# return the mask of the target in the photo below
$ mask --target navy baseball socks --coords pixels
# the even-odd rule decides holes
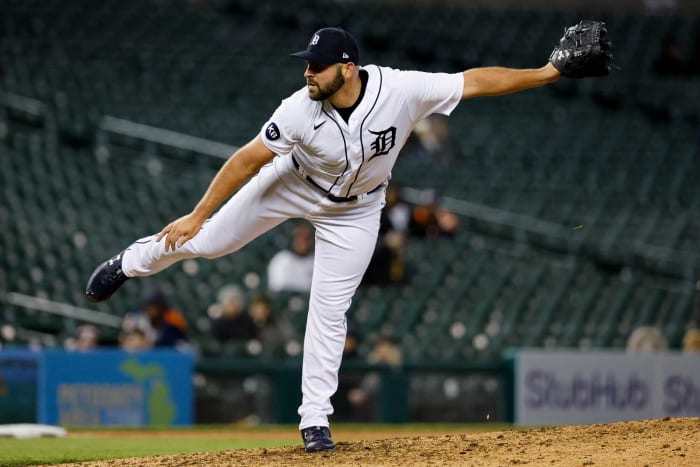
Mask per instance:
[[[333,451],[335,450],[335,445],[331,438],[331,434],[328,427],[316,426],[314,427],[309,427],[301,430],[301,434],[306,452]]]
[[[88,281],[86,288],[86,294],[89,300],[93,302],[100,302],[108,299],[129,278],[125,276],[122,270],[122,258],[123,252],[120,253],[98,266],[92,274]]]

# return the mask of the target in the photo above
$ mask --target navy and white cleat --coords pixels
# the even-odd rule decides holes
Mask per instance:
[[[123,251],[112,258],[106,261],[96,268],[89,279],[86,288],[86,294],[89,300],[93,302],[100,302],[108,299],[129,278],[125,276],[122,270],[122,261]]]
[[[301,435],[304,442],[305,452],[335,451],[335,445],[331,438],[331,434],[328,427],[317,426],[315,427],[309,427],[301,430]]]

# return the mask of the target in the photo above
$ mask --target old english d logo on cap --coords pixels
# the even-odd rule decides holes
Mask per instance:
[[[326,64],[352,62],[359,65],[359,48],[357,42],[353,36],[342,28],[334,27],[320,29],[313,34],[307,46],[306,50],[290,54],[291,56],[309,61]]]

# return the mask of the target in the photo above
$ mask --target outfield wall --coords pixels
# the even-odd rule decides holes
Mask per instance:
[[[369,365],[361,361],[343,361],[339,389],[332,401],[337,412],[331,418],[333,422],[435,423],[514,422],[520,425],[568,425],[672,417],[700,417],[700,356],[675,353],[629,354],[618,352],[595,352],[516,350],[511,358],[489,363],[406,363],[397,367]],[[301,361],[297,359],[274,361],[229,358],[194,360],[191,355],[171,351],[130,354],[118,350],[82,353],[55,351],[37,352],[0,350],[0,423],[36,422],[69,426],[158,426],[255,421],[262,423],[298,423],[297,408],[301,399]],[[367,398],[361,403],[353,403],[351,395],[359,389],[365,390]]]

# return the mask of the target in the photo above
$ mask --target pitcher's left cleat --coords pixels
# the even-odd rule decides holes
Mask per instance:
[[[125,276],[122,270],[122,264],[123,250],[122,252],[98,266],[91,276],[86,287],[86,294],[89,300],[93,302],[100,302],[108,299],[129,278]]]
[[[301,430],[302,439],[303,439],[306,452],[335,451],[335,445],[331,438],[331,434],[328,427],[317,426],[315,427],[309,427]]]

